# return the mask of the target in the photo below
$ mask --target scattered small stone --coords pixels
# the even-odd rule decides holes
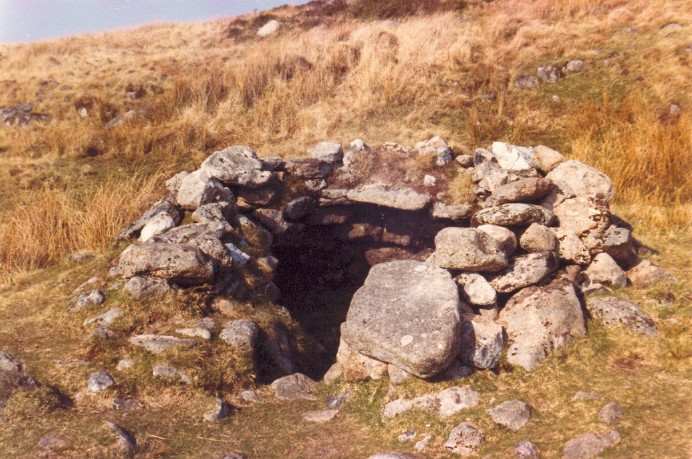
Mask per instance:
[[[130,411],[138,409],[138,404],[136,400],[130,399],[115,398],[112,402],[111,406],[113,410],[120,411]]]
[[[424,450],[427,446],[432,438],[432,435],[428,434],[429,435],[425,435],[422,439],[415,443],[414,448],[416,451],[420,452]]]
[[[71,255],[71,259],[75,262],[80,263],[90,259],[94,259],[95,255],[91,253],[86,253],[76,252],[78,253],[74,253]]]
[[[115,423],[111,421],[105,421],[105,424],[113,430],[116,434],[118,438],[118,444],[120,449],[127,454],[134,454],[138,448],[135,436],[131,432]]]
[[[136,362],[132,359],[128,358],[124,358],[119,361],[116,367],[116,370],[120,371],[124,371],[133,367],[135,363]]]
[[[89,378],[87,388],[89,392],[93,393],[100,392],[116,384],[111,375],[104,371],[100,371],[91,374]]]
[[[599,411],[598,415],[598,419],[604,422],[609,423],[614,423],[620,420],[620,419],[625,413],[617,402],[610,402],[603,406],[603,408]]]
[[[515,450],[519,458],[520,459],[538,459],[539,455],[537,450],[531,441],[527,440],[524,440],[516,445]]]
[[[241,399],[247,402],[254,403],[261,403],[261,399],[260,398],[255,391],[249,390],[245,390],[240,393],[239,396]]]
[[[68,312],[75,312],[87,306],[102,304],[105,300],[105,295],[99,290],[92,290],[87,292],[81,293],[77,298],[73,307]]]
[[[397,440],[402,443],[404,443],[412,441],[419,434],[416,431],[408,429],[397,436]]]
[[[246,456],[243,455],[239,453],[229,453],[224,456],[223,459],[247,459]]]
[[[333,409],[338,409],[347,401],[349,397],[349,393],[344,393],[333,396],[326,397],[326,404],[328,408]]]
[[[236,348],[246,350],[253,350],[260,330],[256,323],[245,319],[239,319],[227,323],[225,327],[221,332],[219,336],[226,343]]]
[[[611,296],[612,297],[592,297],[587,299],[586,308],[593,317],[608,326],[617,325],[622,325],[636,332],[650,336],[658,336],[658,329],[653,319],[635,304],[623,298]]]
[[[461,167],[468,168],[473,166],[473,155],[463,154],[462,155],[458,155],[455,159],[455,160]]]
[[[518,400],[511,400],[502,403],[492,408],[487,410],[493,421],[514,431],[518,430],[524,426],[530,419],[531,415],[529,408],[525,403]]]
[[[275,392],[276,397],[280,399],[287,400],[303,399],[312,400],[316,400],[317,383],[301,373],[294,373],[294,374],[277,379],[271,385]]]
[[[195,340],[191,339],[182,339],[171,336],[161,335],[146,334],[144,335],[137,335],[129,339],[130,343],[137,347],[141,347],[155,354],[159,354],[170,349],[179,348],[187,348],[195,346],[197,344]]]
[[[272,19],[262,26],[257,32],[257,36],[264,38],[276,32],[282,25],[279,21]]]
[[[620,434],[616,431],[613,430],[599,434],[589,433],[576,437],[565,444],[563,455],[563,459],[589,459],[594,457],[601,453],[602,451],[619,443],[621,439]]]
[[[521,75],[515,78],[514,84],[516,88],[525,90],[534,89],[539,86],[539,81],[536,77],[528,75]]]
[[[155,377],[167,379],[172,380],[177,380],[185,384],[192,384],[192,378],[185,373],[167,364],[157,364],[153,369],[153,376]]]
[[[567,74],[578,73],[584,70],[585,64],[583,60],[578,59],[574,59],[567,62],[567,64],[563,67],[562,72],[567,75]]]
[[[227,417],[232,413],[232,406],[224,400],[220,398],[216,398],[216,405],[214,410],[204,415],[204,420],[210,422],[217,421]]]
[[[116,319],[122,315],[122,310],[118,308],[113,308],[115,309],[110,310],[90,319],[84,320],[84,326],[90,325],[94,323],[98,323],[102,325],[107,326],[111,325]]]
[[[52,452],[57,452],[65,449],[69,447],[70,443],[62,436],[58,433],[53,431],[46,434],[39,440],[37,444],[38,448]]]
[[[391,419],[403,413],[412,409],[414,405],[412,400],[401,399],[397,399],[387,403],[384,407],[382,413],[382,417]]]
[[[327,422],[331,420],[338,414],[338,410],[329,410],[311,411],[304,413],[302,417],[305,421],[318,423],[322,423]]]
[[[558,82],[557,81],[561,78],[561,74],[560,70],[555,67],[551,66],[543,66],[537,68],[537,74],[540,79],[547,83],[553,84]]]
[[[463,422],[455,427],[451,432],[447,440],[444,445],[445,449],[453,453],[463,456],[470,456],[474,454],[476,449],[483,442],[484,438],[482,431],[472,424],[467,422]]]

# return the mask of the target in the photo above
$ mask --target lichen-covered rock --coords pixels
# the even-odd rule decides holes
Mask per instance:
[[[516,251],[518,244],[516,236],[512,231],[502,226],[488,224],[484,224],[477,227],[476,229],[484,232],[492,237],[498,243],[501,250],[509,257]]]
[[[616,325],[621,325],[639,333],[651,336],[658,336],[657,326],[650,316],[643,311],[635,304],[623,298],[611,296],[609,297],[592,297],[587,299],[586,307],[592,317],[609,326]]]
[[[621,435],[616,431],[612,430],[604,433],[588,433],[574,438],[566,443],[563,452],[563,459],[587,459],[594,458],[603,451],[608,448],[618,444],[621,440]]]
[[[601,248],[604,252],[608,253],[613,259],[627,263],[634,257],[633,244],[630,229],[610,225],[604,233]]]
[[[610,214],[607,207],[584,197],[566,199],[562,202],[554,207],[553,211],[559,222],[559,227],[566,230],[572,231],[577,234],[588,249],[599,251],[602,245],[604,235],[610,223]]]
[[[214,278],[215,268],[213,261],[199,249],[193,246],[170,243],[156,243],[149,242],[141,244],[134,244],[128,247],[120,256],[118,267],[123,276],[127,278],[139,275],[149,275],[166,279],[183,284],[197,284],[209,282]]]
[[[551,171],[546,175],[546,179],[551,181],[566,195],[581,197],[591,199],[598,202],[610,203],[616,193],[611,179],[603,173],[592,167],[575,160],[569,160],[560,163]]]
[[[127,280],[123,288],[123,291],[133,298],[138,299],[144,298],[150,296],[161,296],[173,290],[165,279],[154,277],[145,277],[135,276]]]
[[[348,191],[346,196],[350,201],[364,203],[374,204],[380,206],[403,210],[408,210],[412,211],[424,209],[431,202],[431,196],[426,193],[419,193],[412,189],[408,188],[389,188],[379,184],[367,184]]]
[[[600,253],[594,257],[591,263],[584,273],[591,281],[620,288],[626,286],[627,282],[627,275],[619,266],[611,256],[606,253]]]
[[[473,217],[471,222],[475,225],[489,224],[503,226],[527,226],[533,223],[549,226],[554,221],[554,216],[552,212],[545,208],[537,205],[518,203],[510,203],[479,210]]]
[[[116,384],[111,375],[104,371],[100,371],[91,374],[89,378],[87,387],[88,391],[93,393],[100,392]]]
[[[558,261],[556,255],[550,252],[544,252],[542,253],[531,253],[527,255],[518,256],[511,260],[507,269],[494,276],[490,280],[491,285],[498,293],[508,293],[537,283],[544,279],[550,274],[556,270],[558,266]]]
[[[426,141],[416,143],[415,148],[418,152],[419,155],[425,155],[434,158],[436,166],[444,166],[453,160],[453,154],[451,149],[443,138],[439,136],[436,136]]]
[[[344,154],[341,144],[329,142],[320,142],[314,147],[307,150],[309,158],[313,158],[318,159],[327,163],[338,163],[342,161]]]
[[[540,79],[547,83],[553,84],[557,82],[562,76],[560,71],[558,68],[551,66],[542,66],[537,68],[537,74]]]
[[[511,364],[520,366],[528,371],[534,371],[538,365],[554,349],[565,346],[577,337],[585,335],[586,331],[584,319],[580,303],[573,286],[567,280],[556,280],[545,286],[526,288],[512,297],[500,313],[498,320],[505,327],[509,343],[506,360]]]
[[[493,142],[491,149],[492,154],[493,154],[502,168],[513,171],[526,170],[533,168],[534,156],[533,148],[529,147],[522,147],[508,144],[501,142]]]
[[[496,272],[507,267],[507,256],[500,249],[496,241],[486,233],[473,228],[465,228],[449,227],[439,231],[435,237],[435,251],[430,258],[429,262],[446,269],[455,269],[469,271]]]
[[[649,260],[643,260],[638,264],[627,272],[627,276],[634,286],[643,287],[650,286],[659,282],[675,282],[675,279],[671,273],[665,269],[656,265]]]
[[[455,277],[455,281],[460,285],[462,299],[473,305],[484,307],[495,306],[497,299],[497,293],[490,283],[481,275],[474,273],[463,273]]]
[[[490,369],[495,368],[498,364],[501,356],[504,343],[503,330],[501,325],[495,321],[486,319],[480,316],[472,316],[464,315],[465,320],[462,324],[461,331],[461,350],[458,358],[465,364],[474,366],[481,369]]]
[[[234,185],[251,188],[256,188],[267,184],[273,177],[273,172],[263,170],[263,164],[254,151],[248,147],[244,146],[232,146],[220,151],[215,152],[206,159],[201,165],[200,170],[207,172],[210,176],[215,178],[226,184]]]
[[[134,454],[138,449],[137,441],[134,434],[121,426],[111,421],[104,421],[107,426],[116,433],[118,446],[121,451],[125,454],[129,456]]]
[[[170,365],[166,364],[158,364],[153,368],[152,373],[154,377],[176,382],[180,382],[184,384],[192,384],[193,380],[189,375]]]
[[[463,422],[452,429],[448,438],[444,445],[444,449],[456,454],[463,456],[470,456],[474,454],[476,449],[481,445],[484,439],[482,431],[472,424],[467,422]]]
[[[215,265],[224,269],[229,268],[233,265],[233,261],[227,249],[220,239],[223,235],[223,228],[219,226],[208,225],[204,224],[190,224],[175,228],[151,239],[150,242],[155,243],[159,243],[176,244],[180,246],[189,246],[197,248],[215,262]]]
[[[522,428],[531,418],[531,413],[529,407],[523,402],[519,400],[511,400],[499,404],[488,410],[487,411],[495,423],[499,424],[511,430],[516,431]]]
[[[620,419],[625,413],[617,402],[611,402],[604,405],[598,414],[598,419],[606,423],[614,423],[620,420]]]
[[[534,167],[546,174],[553,170],[556,167],[565,160],[564,156],[558,152],[552,149],[542,145],[540,145],[534,148]]]
[[[493,201],[498,204],[524,202],[524,203],[537,201],[547,195],[551,189],[551,182],[543,178],[536,177],[523,179],[501,185],[495,188],[492,193]]]
[[[400,260],[380,264],[372,267],[364,284],[353,297],[346,320],[342,325],[342,336],[345,341],[363,354],[384,362],[395,364],[410,373],[423,378],[432,376],[442,371],[449,365],[459,352],[460,301],[458,295],[458,288],[448,272],[431,264],[410,260]]]
[[[461,221],[470,218],[473,207],[469,204],[459,204],[453,205],[440,202],[435,202],[432,209],[432,217],[438,219],[448,219],[454,221]]]
[[[591,261],[591,256],[589,250],[573,230],[566,228],[550,228],[555,234],[559,243],[559,254],[561,259],[568,262],[583,266],[588,265]]]
[[[528,252],[549,252],[558,253],[559,249],[559,242],[554,232],[546,226],[537,224],[534,223],[527,228],[521,236],[519,243],[522,249]]]
[[[230,198],[230,192],[226,189],[205,170],[198,170],[189,174],[182,180],[176,196],[176,200],[179,206],[185,209],[194,210],[201,206],[215,201],[222,197]]]
[[[235,348],[247,351],[253,351],[255,346],[256,341],[260,331],[259,328],[255,322],[245,319],[239,319],[228,322],[221,332],[219,336],[223,341]]]
[[[168,214],[177,226],[182,219],[181,211],[175,204],[173,197],[167,196],[158,201],[149,208],[140,218],[127,228],[122,231],[118,236],[118,240],[124,240],[132,238],[138,235],[150,219],[162,213]]]
[[[152,238],[152,237],[163,233],[175,227],[177,222],[166,212],[161,212],[149,219],[142,229],[140,235],[140,241],[145,242]]]

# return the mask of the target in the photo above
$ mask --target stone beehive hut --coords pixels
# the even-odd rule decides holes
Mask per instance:
[[[388,142],[374,149],[357,140],[347,147],[324,141],[308,151],[308,157],[298,159],[260,158],[249,147],[235,146],[211,154],[196,171],[179,173],[165,183],[170,193],[121,234],[122,239],[135,239],[116,260],[116,271],[126,279],[125,289],[135,297],[203,284],[214,304],[243,300],[277,302],[311,339],[320,357],[305,365],[295,360],[294,341],[285,327],[263,330],[248,317],[227,322],[217,338],[262,354],[259,364],[273,367],[271,379],[298,371],[329,380],[341,377],[347,380],[414,375],[424,379],[466,368],[496,368],[505,347],[507,363],[532,371],[553,350],[586,333],[586,317],[590,315],[608,323],[621,322],[647,334],[656,334],[655,323],[633,304],[618,298],[585,299],[587,294],[627,285],[626,270],[638,263],[630,227],[608,211],[615,192],[611,180],[601,172],[546,147],[520,147],[497,142],[470,155],[455,156],[443,139],[436,137],[411,148]],[[185,338],[169,333],[131,336],[130,343],[157,352],[167,347],[194,346],[196,338]],[[208,330],[204,339],[217,339]],[[636,271],[655,268],[642,265]]]

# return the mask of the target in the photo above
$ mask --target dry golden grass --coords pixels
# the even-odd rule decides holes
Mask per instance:
[[[417,2],[402,6],[400,1],[356,6],[338,5],[325,16],[297,15],[293,6],[235,20],[183,25],[154,25],[128,31],[0,47],[0,106],[29,101],[36,111],[52,115],[50,123],[0,129],[0,154],[9,158],[75,158],[118,168],[135,160],[177,169],[194,167],[211,152],[231,144],[248,144],[264,155],[299,156],[313,143],[325,139],[347,142],[359,137],[374,145],[390,139],[408,145],[437,134],[445,137],[453,146],[469,150],[499,140],[531,145],[543,143],[606,171],[618,186],[617,203],[649,216],[642,223],[666,230],[687,229],[690,223],[690,181],[684,165],[690,162],[690,57],[685,49],[692,15],[683,0],[558,0],[503,1],[471,2],[462,10],[458,2]],[[28,190],[16,201],[39,200],[35,210],[4,206],[0,259],[5,271],[44,266],[70,250],[99,247],[152,196],[153,183],[136,187],[134,181],[121,181],[99,191],[88,206],[75,197],[75,190]],[[586,71],[531,92],[517,91],[512,78],[544,64],[562,64],[573,57],[586,60]],[[275,35],[258,40],[253,31],[272,15],[289,25]],[[109,221],[108,201],[127,194],[128,208]],[[110,131],[103,126],[114,116],[136,109],[141,113]],[[683,108],[676,120],[660,116],[673,101]],[[128,100],[126,90],[143,89],[142,99]],[[474,98],[489,91],[497,94],[494,103]],[[75,107],[88,104],[89,118],[81,119]],[[683,25],[679,31],[661,30],[671,20]],[[51,78],[59,82],[57,86],[40,85]],[[552,93],[560,96],[560,104],[550,103]],[[19,249],[14,235],[19,234],[25,249]],[[418,14],[408,16],[411,4]],[[62,210],[45,210],[48,204]]]

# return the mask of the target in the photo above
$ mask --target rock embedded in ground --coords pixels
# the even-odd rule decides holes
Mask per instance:
[[[419,377],[430,377],[442,371],[449,365],[459,352],[460,303],[457,286],[448,272],[430,264],[411,260],[400,260],[380,264],[372,267],[364,284],[354,295],[345,321],[341,327],[341,335],[346,342],[363,354],[384,362],[391,363]]]
[[[273,172],[263,170],[263,164],[254,151],[248,147],[244,146],[232,146],[215,152],[202,162],[199,170],[207,172],[211,176],[226,184],[250,188],[258,188],[268,183],[274,176]]]
[[[255,391],[249,390],[245,390],[245,391],[240,392],[239,397],[243,400],[250,403],[261,403],[261,399],[260,398]]]
[[[163,295],[172,291],[172,289],[169,284],[165,279],[154,277],[147,277],[135,276],[127,280],[123,288],[123,291],[133,298],[136,299],[141,299],[146,297]]]
[[[151,275],[184,284],[197,284],[209,282],[213,279],[215,272],[215,266],[211,259],[196,247],[171,243],[154,243],[148,242],[141,244],[134,244],[125,249],[120,256],[118,267],[124,277],[129,278],[138,275]]]
[[[334,409],[332,410],[328,410],[310,411],[303,414],[302,418],[304,421],[318,423],[322,423],[330,421],[335,418],[339,411]]]
[[[614,423],[620,420],[620,419],[625,413],[617,402],[611,402],[604,405],[598,414],[598,419],[606,423]]]
[[[157,364],[152,371],[153,376],[157,378],[161,378],[166,379],[172,381],[181,382],[185,384],[192,384],[193,380],[189,375],[168,364]]]
[[[107,426],[114,431],[117,437],[119,449],[128,455],[133,455],[138,449],[137,441],[134,434],[129,431],[121,426],[111,421],[104,421]]]
[[[501,226],[527,226],[533,223],[537,223],[548,226],[553,222],[554,218],[553,213],[547,209],[538,205],[518,203],[509,203],[487,208],[476,212],[472,219],[472,223],[476,225],[490,224]]]
[[[543,81],[547,83],[553,84],[560,80],[562,76],[560,71],[558,68],[551,66],[542,66],[537,68],[537,76]]]
[[[383,408],[382,415],[383,418],[390,419],[410,410],[414,408],[413,400],[401,399],[397,399],[387,403]]]
[[[119,361],[116,367],[116,370],[120,371],[124,371],[129,369],[133,367],[135,363],[133,359],[127,358],[126,358],[119,360]]]
[[[69,310],[73,312],[88,306],[101,304],[105,301],[105,297],[104,293],[99,290],[93,290],[81,293],[76,299],[74,307]]]
[[[397,435],[397,440],[402,443],[409,442],[413,440],[418,434],[418,432],[409,429],[403,432],[398,437]]]
[[[482,431],[472,424],[467,422],[463,422],[452,429],[447,440],[443,445],[444,449],[458,455],[465,456],[470,456],[474,454],[476,449],[481,445],[484,439]]]
[[[511,260],[509,266],[503,271],[492,277],[489,282],[494,289],[499,293],[508,293],[536,284],[545,278],[557,269],[559,261],[554,253],[545,252],[543,253],[531,253],[527,255],[518,256]]]
[[[35,387],[36,383],[32,377],[27,374],[24,366],[19,359],[0,349],[0,411],[4,408],[9,398],[16,389],[25,388],[30,388]]]
[[[254,351],[255,343],[259,335],[260,330],[255,322],[245,319],[239,319],[228,322],[224,328],[220,333],[219,337],[225,342],[235,348],[247,351]]]
[[[578,436],[568,441],[565,445],[563,453],[563,459],[589,459],[595,457],[608,448],[618,444],[621,440],[621,435],[616,431],[613,430],[601,433],[589,433]]]
[[[526,90],[530,89],[534,89],[539,86],[539,82],[537,78],[533,76],[529,75],[520,75],[515,78],[514,83],[515,87]]]
[[[630,301],[623,298],[612,296],[607,297],[592,297],[587,299],[586,304],[586,308],[592,317],[607,326],[620,325],[639,333],[653,337],[658,336],[658,329],[653,319],[636,305]]]
[[[221,420],[227,417],[232,414],[233,408],[229,403],[224,400],[220,398],[216,398],[215,406],[212,411],[204,415],[204,420],[208,422],[212,422]]]
[[[435,251],[430,258],[430,262],[442,268],[459,270],[483,272],[497,272],[507,267],[507,257],[493,238],[486,233],[473,228],[448,227],[438,232],[435,238]]]
[[[675,282],[675,280],[671,273],[665,269],[656,265],[649,260],[644,260],[626,272],[627,276],[633,285],[639,287],[647,287],[660,282]]]
[[[595,400],[599,400],[603,397],[602,396],[596,392],[592,391],[577,391],[573,397],[572,396],[571,401],[580,401]]]
[[[122,316],[122,310],[118,308],[114,308],[103,313],[95,317],[85,320],[84,323],[85,326],[90,325],[96,323],[106,326],[110,325],[118,318]]]
[[[194,339],[183,339],[171,336],[150,334],[144,334],[142,335],[137,335],[130,338],[129,341],[132,345],[146,349],[146,350],[155,354],[161,354],[161,353],[171,349],[194,347],[197,343]]]
[[[104,371],[100,371],[91,374],[89,378],[87,388],[89,392],[93,393],[100,392],[116,384],[115,381],[110,374]]]
[[[469,317],[466,315],[461,327],[461,350],[458,358],[464,363],[482,369],[490,369],[494,368],[498,365],[502,352],[504,343],[503,330],[501,325],[494,321],[478,316]]]
[[[534,371],[541,361],[545,359],[552,350],[565,346],[575,338],[586,335],[585,323],[579,299],[571,283],[564,280],[556,280],[545,286],[526,288],[513,296],[499,314],[498,321],[505,327],[509,344],[507,360],[510,364],[519,366],[528,371]]]
[[[58,452],[68,448],[70,446],[70,442],[57,432],[53,431],[43,436],[37,443],[37,447],[40,449],[52,452]]]
[[[484,307],[494,306],[497,301],[497,292],[484,277],[479,274],[473,273],[462,273],[455,277],[454,279],[460,287],[462,299],[473,305]]]
[[[528,440],[524,440],[516,445],[515,450],[519,459],[538,459],[539,457],[538,451],[531,441]]]
[[[433,412],[440,418],[447,418],[454,415],[460,411],[472,408],[478,405],[480,401],[480,394],[468,387],[462,387],[454,386],[443,390],[436,394],[423,395],[412,399],[397,399],[387,403],[383,409],[382,417],[387,418],[392,418],[404,412],[414,409],[419,409]]]
[[[575,59],[568,61],[565,65],[562,70],[564,74],[580,73],[584,68],[585,64],[583,60],[579,59]]]
[[[211,332],[209,329],[202,327],[189,327],[185,328],[180,328],[175,330],[175,332],[181,335],[193,338],[197,337],[201,338],[205,340],[210,340],[212,336]]]
[[[395,452],[387,452],[383,453],[377,453],[368,457],[367,459],[413,459],[412,457],[401,453]]]
[[[277,398],[285,400],[294,400],[298,399],[315,400],[318,386],[317,383],[308,377],[300,373],[296,373],[280,378],[271,383],[271,385],[275,392]]]
[[[625,272],[615,261],[611,256],[606,253],[600,253],[595,256],[589,266],[584,272],[584,273],[591,281],[619,288],[625,287],[627,283],[627,276]]]
[[[511,400],[499,404],[487,410],[494,422],[514,431],[521,429],[531,418],[531,413],[529,408],[524,402],[517,400]]]
[[[266,37],[276,32],[281,28],[282,24],[278,21],[274,19],[271,19],[261,27],[260,27],[256,33],[256,35],[262,38]]]
[[[419,193],[412,189],[408,188],[389,188],[380,184],[367,184],[347,191],[347,197],[350,201],[370,204],[397,209],[413,211],[425,208],[431,202],[431,196],[426,193]]]

